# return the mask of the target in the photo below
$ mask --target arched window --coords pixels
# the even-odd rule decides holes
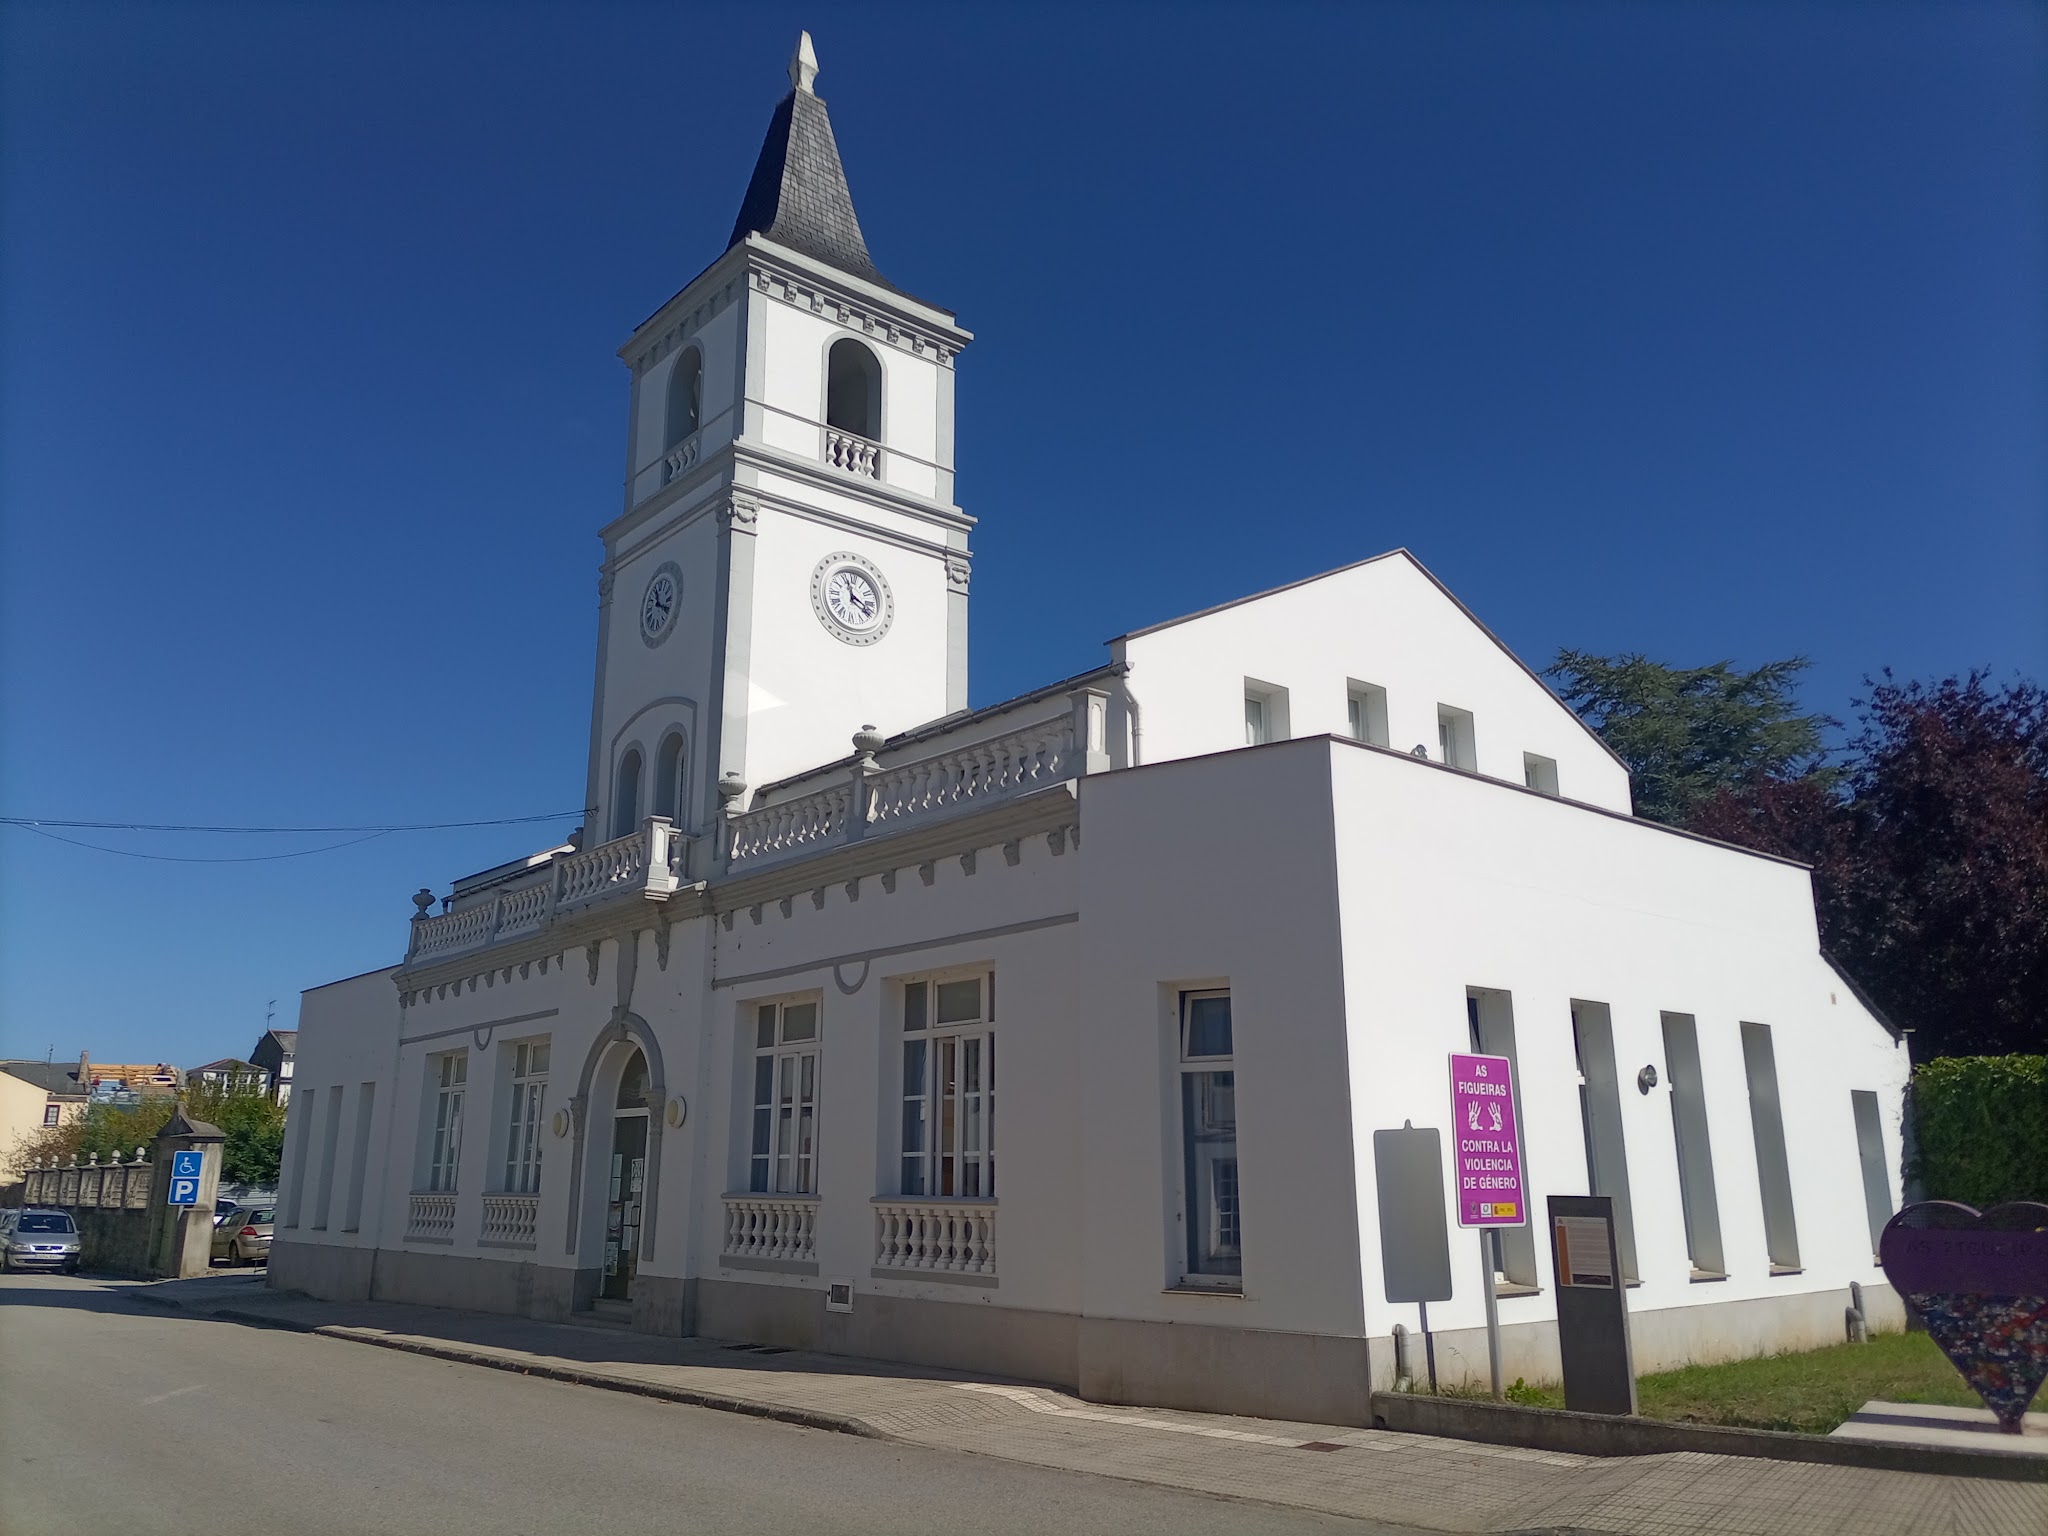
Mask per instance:
[[[652,812],[680,824],[686,802],[683,779],[687,769],[686,738],[679,732],[672,732],[664,739],[658,752]]]
[[[623,837],[633,832],[638,825],[642,772],[642,762],[640,750],[636,747],[627,749],[619,765],[613,811],[612,838]]]
[[[828,356],[826,425],[876,442],[881,436],[882,379],[880,361],[869,347],[850,337],[844,337],[832,344]]]
[[[622,1070],[616,1103],[619,1109],[638,1109],[646,1106],[650,1086],[647,1064],[643,1053],[636,1049]]]
[[[681,354],[671,371],[666,400],[666,425],[663,448],[673,447],[698,430],[701,420],[703,371],[700,353],[693,348]]]

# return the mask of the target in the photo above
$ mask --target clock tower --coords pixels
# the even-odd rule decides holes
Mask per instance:
[[[814,93],[817,59],[806,32],[790,64],[791,89],[776,109],[724,253],[643,323],[618,354],[632,372],[624,510],[605,530],[589,768],[587,845],[631,832],[648,813],[666,815],[691,834],[708,831],[720,806],[720,780],[745,782],[750,796],[782,778],[842,758],[863,725],[894,734],[965,707],[970,518],[954,503],[954,365],[969,336],[950,313],[898,290],[874,266],[860,228],[824,102]]]

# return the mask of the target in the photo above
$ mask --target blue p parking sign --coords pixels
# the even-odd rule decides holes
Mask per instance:
[[[193,1206],[197,1204],[203,1164],[203,1152],[196,1150],[173,1152],[168,1202],[172,1206]]]

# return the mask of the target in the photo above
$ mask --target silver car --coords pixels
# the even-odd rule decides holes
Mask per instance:
[[[0,1265],[7,1272],[30,1269],[53,1269],[74,1274],[79,1266],[81,1245],[79,1232],[70,1215],[64,1211],[29,1208],[20,1211],[5,1234],[4,1248],[0,1248]]]

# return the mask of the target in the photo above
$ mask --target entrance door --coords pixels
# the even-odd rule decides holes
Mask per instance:
[[[608,1175],[604,1267],[602,1294],[605,1298],[628,1299],[637,1261],[645,1170],[648,1123],[646,1113],[617,1115],[614,1122]]]

